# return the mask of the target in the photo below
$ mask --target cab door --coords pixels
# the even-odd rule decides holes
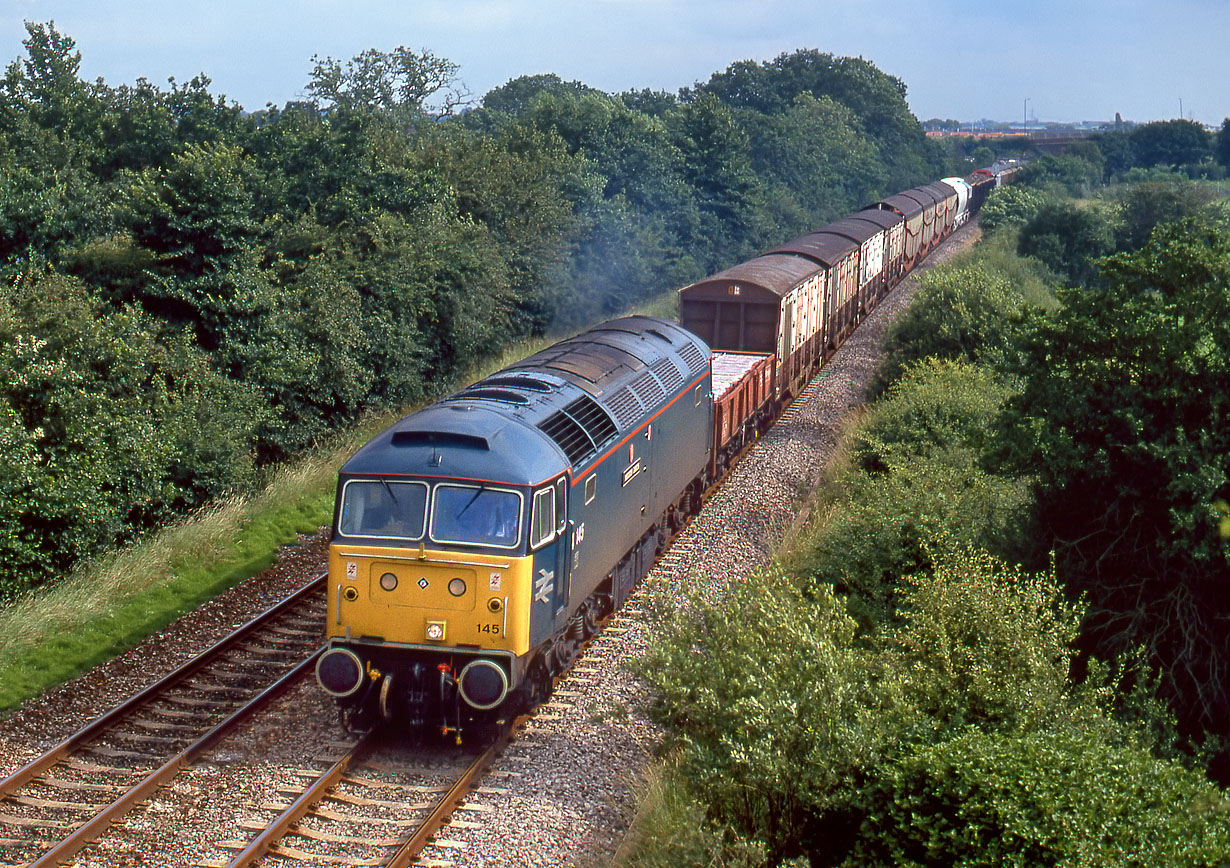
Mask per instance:
[[[532,497],[529,543],[533,559],[533,588],[532,621],[540,627],[531,631],[537,634],[541,630],[546,633],[554,626],[558,616],[568,608],[570,589],[570,576],[569,563],[571,544],[570,536],[567,532],[567,511],[568,481],[565,475],[534,491]]]

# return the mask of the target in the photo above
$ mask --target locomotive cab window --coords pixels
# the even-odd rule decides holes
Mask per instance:
[[[593,501],[596,495],[597,475],[592,473],[585,481],[584,494],[584,503],[588,504]]]
[[[420,540],[424,536],[428,488],[426,484],[418,482],[391,482],[387,480],[351,480],[344,485],[338,525],[338,532],[346,536],[397,539]]]
[[[539,490],[534,494],[530,533],[530,549],[536,549],[554,540],[556,536],[556,499],[554,486]]]
[[[503,548],[515,548],[520,542],[521,495],[517,491],[471,486],[442,484],[435,487],[431,516],[431,537],[438,542],[493,546]]]

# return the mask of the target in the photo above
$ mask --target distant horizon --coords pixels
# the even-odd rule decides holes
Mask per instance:
[[[1015,118],[1045,116],[1065,124],[1120,115],[1137,123],[1186,117],[1216,127],[1230,114],[1230,92],[1224,88],[1224,46],[1230,38],[1230,4],[1214,0],[1089,0],[1081,5],[1059,0],[1036,0],[1027,11],[938,0],[923,10],[909,0],[773,0],[753,6],[732,0],[596,0],[584,5],[555,0],[417,0],[413,5],[376,0],[299,0],[295,3],[185,0],[169,5],[148,0],[0,0],[0,51],[5,63],[23,57],[24,21],[53,22],[82,52],[81,77],[119,87],[143,78],[162,88],[170,77],[182,83],[201,73],[211,79],[211,92],[252,112],[302,99],[315,55],[346,61],[367,49],[422,48],[459,65],[459,77],[476,99],[515,78],[547,72],[612,93],[644,89],[676,93],[744,59],[760,63],[803,48],[867,60],[907,85],[907,102],[916,117]]]

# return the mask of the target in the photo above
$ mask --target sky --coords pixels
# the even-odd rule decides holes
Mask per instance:
[[[921,121],[931,118],[1062,121],[1112,120],[1116,112],[1137,123],[1183,116],[1218,126],[1230,111],[1230,0],[979,0],[497,0],[0,0],[0,59],[6,64],[23,57],[24,21],[53,22],[82,52],[81,76],[116,86],[144,78],[163,88],[171,76],[182,84],[201,72],[213,80],[210,90],[251,111],[301,98],[316,55],[346,60],[369,48],[426,50],[460,65],[459,77],[475,98],[517,76],[550,73],[609,92],[646,88],[674,92],[742,60],[764,61],[805,47],[841,56],[861,56],[906,83],[910,107]]]

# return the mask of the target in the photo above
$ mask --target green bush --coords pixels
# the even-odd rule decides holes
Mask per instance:
[[[1097,277],[1096,259],[1113,251],[1113,227],[1111,218],[1100,209],[1091,207],[1080,207],[1067,201],[1045,205],[1020,231],[1018,250],[1022,255],[1036,257],[1052,270],[1067,277],[1075,285],[1086,285]]]
[[[930,568],[901,579],[897,622],[881,633],[882,647],[898,669],[905,671],[910,707],[926,715],[935,734],[958,732],[971,725],[989,731],[1033,731],[1063,720],[1086,726],[1100,723],[1102,696],[1078,689],[1069,681],[1083,608],[1066,601],[1062,587],[1053,574],[1030,575],[977,548],[949,541],[944,550],[936,551]]]
[[[862,795],[865,817],[856,845],[843,865],[873,868],[909,868],[938,865],[985,866],[1060,866],[1064,868],[1144,868],[1187,866],[1209,868],[1230,864],[1230,801],[1200,774],[1157,759],[1140,747],[1112,740],[1097,729],[1047,728],[1023,733],[968,732],[950,740],[923,748],[891,769]]]
[[[764,843],[771,864],[818,846],[817,837],[839,850],[848,845],[843,836],[858,825],[852,809],[853,784],[879,765],[910,719],[898,688],[899,677],[878,663],[875,655],[854,645],[855,625],[838,598],[824,590],[807,600],[783,573],[773,572],[734,584],[723,601],[698,593],[679,611],[667,600],[659,607],[653,639],[640,669],[653,691],[652,715],[668,727],[672,743],[678,747],[681,770],[714,816],[748,840]]]
[[[1028,549],[1029,515],[1032,502],[1028,482],[982,471],[982,456],[996,430],[996,420],[1002,404],[1014,392],[987,370],[966,363],[928,359],[907,368],[847,438],[852,467],[840,475],[816,529],[802,536],[791,559],[794,568],[813,585],[830,585],[850,596],[851,610],[864,626],[882,625],[892,618],[900,576],[929,568],[936,551],[976,544],[1012,559]]]
[[[830,586],[850,596],[850,610],[867,629],[886,624],[894,617],[901,588],[899,577],[915,571],[930,569],[937,554],[965,544],[980,545],[1011,556],[1024,545],[1019,538],[1027,533],[1031,496],[1026,483],[985,473],[976,468],[977,454],[967,449],[950,449],[895,466],[889,473],[853,473],[841,481],[845,489],[829,503],[817,535],[801,543],[790,564],[815,588]]]
[[[1003,358],[1020,326],[1027,304],[1021,290],[1005,275],[991,265],[976,260],[933,271],[923,277],[913,304],[894,324],[886,340],[883,360],[877,374],[873,394],[895,380],[908,365],[929,357],[990,364]]]
[[[53,274],[32,274],[0,289],[0,421],[7,447],[0,456],[0,595],[9,596],[67,570],[73,564],[140,533],[173,515],[250,481],[254,471],[249,450],[253,430],[266,415],[251,390],[215,375],[200,352],[176,335],[160,336],[157,323],[138,309],[106,310],[76,280]]]
[[[1022,227],[1031,220],[1047,201],[1047,196],[1040,191],[1020,185],[1012,185],[995,189],[985,202],[979,213],[979,222],[986,235],[992,235],[1004,230]]]
[[[955,447],[978,454],[987,448],[995,432],[995,418],[1004,402],[1014,391],[988,369],[975,366],[964,360],[948,360],[931,357],[909,365],[873,406],[871,411],[848,439],[857,466],[869,471],[884,471],[906,465],[916,458],[937,455]]]
[[[724,600],[697,594],[680,610],[667,599],[654,603],[650,649],[639,670],[653,690],[652,714],[667,727],[685,786],[708,806],[707,833],[683,835],[694,865],[722,852],[721,840],[761,849],[767,866],[801,857],[813,866],[904,865],[1221,865],[1230,851],[1229,801],[1198,773],[1152,755],[1141,730],[1111,718],[1109,691],[1070,680],[1082,609],[1067,602],[1053,574],[1033,578],[980,551],[951,546],[936,555],[932,568],[901,584],[899,624],[860,641],[839,599],[827,590],[805,597],[789,578],[774,570],[733,585]],[[725,840],[712,830],[730,828]]]

